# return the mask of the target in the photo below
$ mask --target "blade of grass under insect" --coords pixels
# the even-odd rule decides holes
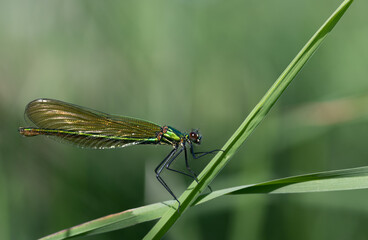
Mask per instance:
[[[317,192],[338,191],[346,190],[367,189],[368,187],[368,166],[363,167],[330,171],[307,174],[296,176],[273,180],[261,183],[241,186],[234,187],[215,191],[209,194],[199,196],[193,203],[192,205],[197,205],[224,195],[255,194],[266,193],[270,194],[305,193]]]
[[[175,203],[174,199],[166,202],[152,204],[145,206],[137,208],[127,210],[119,213],[113,214],[78,225],[58,232],[47,236],[40,239],[45,240],[56,240],[65,239],[78,236],[83,236],[92,235],[124,228],[140,223],[153,220],[161,217],[165,211],[171,207]]]
[[[307,174],[279,179],[268,181],[262,183],[233,187],[216,191],[209,194],[199,196],[190,206],[198,205],[225,195],[256,194],[283,194],[335,191],[362,189],[368,189],[368,166],[364,167]],[[153,204],[134,209],[127,210],[121,213],[113,214],[69,228],[43,238],[43,240],[56,240],[65,239],[78,236],[82,236],[93,235],[125,228],[137,224],[157,219],[161,217],[164,213],[177,202],[172,200],[164,202]]]
[[[170,208],[145,237],[144,239],[161,239],[164,235],[186,209],[210,183],[226,164],[244,142],[264,118],[274,104],[304,65],[320,45],[343,15],[353,1],[351,0],[345,0],[313,36],[302,49],[284,71],[261,100],[255,107],[245,120],[228,141],[222,149],[225,152],[220,152],[215,156],[198,177],[199,183],[193,182],[179,199],[181,206],[179,211]]]

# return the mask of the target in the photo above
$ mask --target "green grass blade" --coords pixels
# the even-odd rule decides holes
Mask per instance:
[[[153,220],[159,218],[173,205],[175,201],[171,200],[161,203],[157,203],[133,209],[130,209],[119,213],[113,214],[69,228],[45,237],[40,239],[45,240],[56,240],[65,239],[78,236],[83,236],[92,235],[124,228],[140,223]]]
[[[315,192],[338,191],[346,190],[367,189],[368,187],[368,166],[364,167],[322,172],[302,175],[273,180],[261,183],[241,186],[234,187],[215,191],[209,194],[199,196],[193,203],[193,205],[197,205],[224,195],[252,194],[257,193],[279,194],[284,193],[306,193]]]
[[[364,189],[368,189],[368,166],[364,167],[314,173],[278,179],[256,184],[233,187],[216,191],[209,194],[199,196],[190,206],[198,205],[225,195],[254,194],[260,194],[265,193],[272,194],[303,193],[347,190]],[[125,228],[133,225],[160,218],[163,214],[175,204],[174,200],[153,204],[115,214],[113,214],[67,229],[61,231],[43,238],[45,240],[56,240],[65,239],[78,236],[82,236],[93,235]]]
[[[186,209],[210,183],[249,136],[264,118],[280,96],[308,60],[320,45],[327,35],[334,27],[351,4],[353,0],[345,0],[339,7],[322,26],[307,43],[284,71],[265,95],[248,116],[245,120],[228,141],[223,148],[224,152],[219,152],[199,175],[199,183],[193,182],[185,192],[180,196],[181,207],[179,211],[172,209],[168,210],[164,215],[145,237],[145,239],[161,239],[164,235]]]

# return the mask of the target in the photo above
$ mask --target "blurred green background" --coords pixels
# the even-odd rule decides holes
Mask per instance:
[[[22,138],[17,131],[18,126],[27,126],[23,114],[25,105],[32,100],[42,97],[58,99],[105,112],[136,117],[173,126],[183,131],[199,128],[203,136],[203,143],[199,149],[204,151],[221,147],[305,43],[342,1],[321,1],[242,1],[180,0],[138,1],[39,1],[4,0],[0,3],[0,239],[34,239],[99,217],[172,198],[155,179],[153,170],[169,151],[171,147],[143,146],[103,151],[82,149],[52,141],[46,138]],[[368,163],[367,139],[368,135],[368,26],[368,1],[356,1],[281,98],[269,115],[211,185],[213,190],[307,173],[364,166]],[[164,239],[366,239],[368,215],[368,190],[354,191],[285,195],[256,195],[223,197],[191,209],[173,226]],[[86,239],[141,239],[155,223],[150,222],[126,229]],[[178,197],[191,181],[183,176],[167,173],[163,175]],[[207,157],[190,163],[198,174],[211,157]],[[174,165],[179,169],[184,166],[182,159]]]

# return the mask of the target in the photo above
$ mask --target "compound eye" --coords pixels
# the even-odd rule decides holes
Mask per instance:
[[[196,131],[192,131],[191,133],[190,131],[189,137],[191,141],[197,144],[200,144],[201,138],[200,134]]]

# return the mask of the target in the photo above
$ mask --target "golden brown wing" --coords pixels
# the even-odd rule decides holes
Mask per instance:
[[[54,136],[58,138],[75,144],[81,147],[100,148],[108,148],[123,147],[129,145],[145,143],[157,143],[157,134],[162,130],[159,125],[146,121],[134,118],[112,115],[57,100],[49,99],[36,99],[27,105],[25,111],[25,115],[40,129],[36,130],[32,127],[32,133],[38,132],[38,134]],[[28,128],[22,128],[21,133],[26,136],[25,131]],[[32,134],[28,134],[30,137]]]

